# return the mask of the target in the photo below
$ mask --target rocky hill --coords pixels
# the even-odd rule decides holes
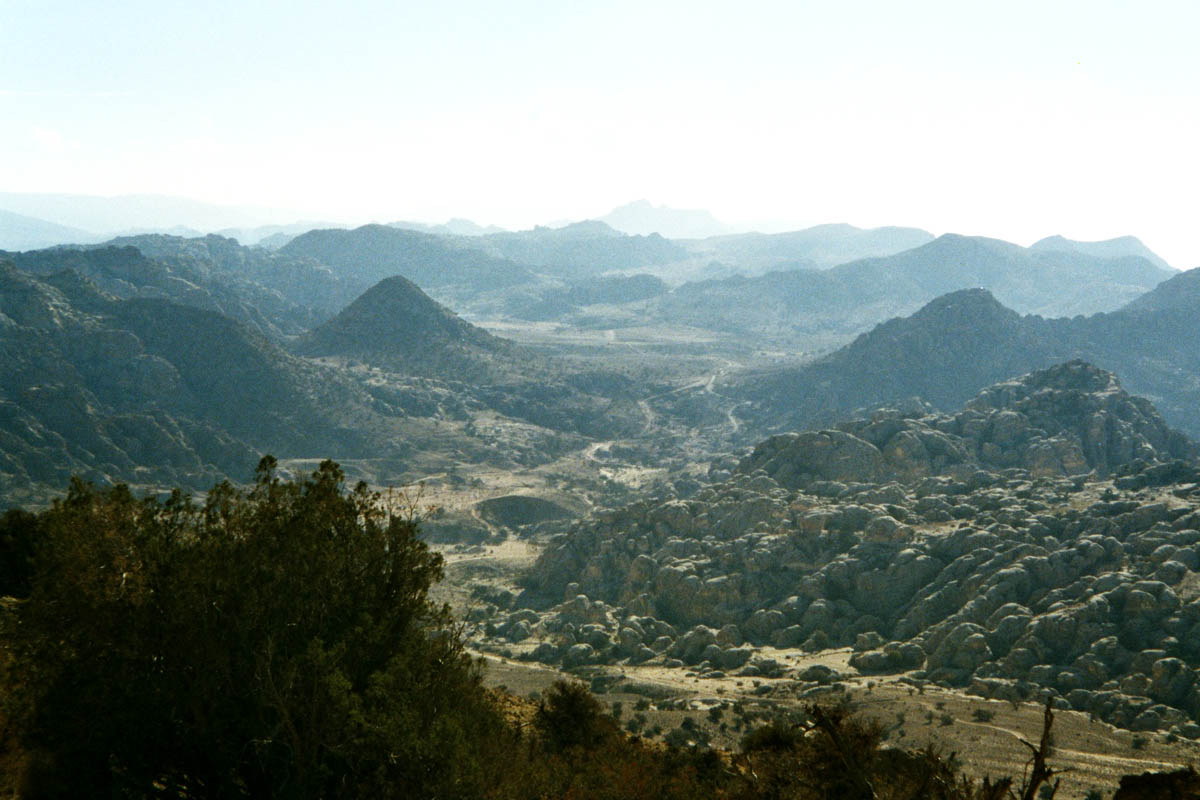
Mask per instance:
[[[18,251],[49,247],[59,244],[92,242],[101,238],[87,231],[0,209],[0,250]]]
[[[1195,446],[1183,435],[1170,429],[1147,400],[1126,394],[1114,375],[1081,361],[1072,361],[986,388],[956,414],[906,415],[896,412],[881,412],[869,419],[843,423],[836,430],[779,435],[759,444],[738,468],[745,473],[763,470],[783,487],[796,489],[818,480],[868,481],[913,480],[935,475],[951,475],[964,480],[977,470],[1023,469],[1036,478],[1090,473],[1107,476],[1128,463],[1194,458]]]
[[[856,334],[897,315],[909,314],[941,295],[969,288],[986,288],[1003,304],[1022,313],[1062,317],[1116,310],[1174,274],[1136,255],[1108,258],[1071,251],[1036,251],[998,240],[947,234],[921,246],[893,255],[850,262],[827,270],[804,269],[773,272],[753,278],[736,277],[685,284],[663,299],[657,312],[666,320],[719,330],[750,332],[775,329],[803,334],[835,333]]]
[[[653,265],[661,265],[687,258],[689,254],[683,247],[655,233],[647,235],[627,235],[595,220],[570,224],[560,228],[539,227],[529,231],[496,233],[485,236],[471,243],[496,256],[540,268],[558,277],[567,278],[589,277],[610,271],[638,269]]]
[[[1172,269],[1168,263],[1148,248],[1135,236],[1126,236],[1100,241],[1078,241],[1056,235],[1041,239],[1030,246],[1030,250],[1052,251],[1073,251],[1103,258],[1113,258],[1131,256],[1142,258],[1167,271]]]
[[[866,258],[890,256],[928,243],[934,239],[933,235],[920,229],[896,227],[865,229],[846,224],[826,224],[795,231],[773,234],[747,233],[713,237],[687,243],[688,249],[694,256],[717,260],[750,274],[776,269],[793,268],[812,268],[823,269]]]
[[[1200,638],[1200,473],[1191,443],[1168,430],[1149,405],[1124,393],[1111,375],[1077,361],[988,388],[957,415],[910,418],[894,415],[848,423],[842,429],[765,442],[739,463],[714,466],[711,484],[687,498],[667,496],[595,515],[554,538],[528,576],[518,610],[500,614],[476,635],[515,644],[525,658],[569,665],[620,661],[685,666],[701,674],[778,675],[783,666],[773,649],[853,647],[852,667],[867,674],[907,672],[909,681],[934,681],[1003,700],[1056,695],[1061,706],[1087,711],[1119,726],[1200,736]],[[799,681],[830,679],[806,674]]]
[[[0,262],[0,345],[4,366],[0,387],[0,435],[3,439],[0,473],[0,497],[5,505],[40,500],[45,485],[62,487],[72,473],[97,481],[118,480],[201,486],[227,475],[240,476],[256,455],[253,449],[212,422],[177,412],[188,392],[178,369],[169,361],[148,350],[136,336],[98,314],[113,303],[85,285],[65,285],[61,289]]]
[[[486,364],[494,355],[513,351],[512,344],[466,322],[430,298],[408,279],[397,276],[380,281],[330,320],[299,339],[293,347],[296,352],[305,355],[354,357],[410,373],[431,373],[460,380],[466,379],[463,369],[475,374],[486,371]]]
[[[732,390],[748,402],[743,414],[767,429],[788,430],[827,424],[855,409],[898,404],[909,398],[919,398],[943,410],[952,409],[992,382],[1067,359],[1082,358],[1116,373],[1130,390],[1151,399],[1170,423],[1192,435],[1200,435],[1200,388],[1191,376],[1200,374],[1200,310],[1196,297],[1200,270],[1181,273],[1117,312],[1069,319],[1045,319],[1032,315],[1022,316],[1003,306],[986,290],[965,290],[939,297],[911,316],[883,323],[845,347],[810,365],[740,378]]]
[[[361,456],[368,440],[377,458],[388,453],[374,440],[385,420],[376,410],[381,405],[367,391],[335,373],[291,356],[241,323],[211,311],[152,298],[119,299],[103,293],[73,271],[37,277],[0,262],[0,358],[4,366],[0,397],[4,415],[0,430],[5,442],[0,494],[5,503],[18,503],[50,485],[60,490],[72,473],[100,481],[124,481],[148,485],[201,487],[227,476],[243,478],[265,449],[283,457],[336,453]]]
[[[426,290],[459,287],[473,293],[506,287],[533,280],[530,268],[480,251],[475,237],[464,238],[461,245],[454,240],[434,235],[382,225],[367,225],[351,230],[313,230],[296,237],[278,250],[279,254],[290,257],[306,257],[331,268],[336,276],[346,283],[354,297],[385,278],[401,275]]]
[[[300,332],[332,315],[343,289],[328,269],[302,259],[289,259],[258,249],[242,247],[233,240],[213,235],[189,239],[177,236],[149,235],[119,238],[93,247],[60,247],[7,255],[20,269],[43,277],[69,269],[92,282],[104,292],[119,298],[157,298],[216,312],[240,321],[260,333],[277,340]]]

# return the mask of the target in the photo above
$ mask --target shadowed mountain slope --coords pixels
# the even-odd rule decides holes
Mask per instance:
[[[429,234],[382,225],[367,225],[353,230],[315,230],[298,236],[279,249],[280,254],[288,256],[305,256],[329,267],[357,295],[384,278],[400,275],[427,290],[432,288],[463,287],[478,291],[500,288],[532,280],[533,274],[528,267],[481,252],[475,244],[459,246],[452,240]]]
[[[715,218],[709,211],[700,209],[680,209],[663,206],[655,206],[644,198],[618,207],[601,217],[600,221],[619,231],[635,235],[646,235],[655,234],[674,239],[700,238],[728,233],[732,227]]]
[[[998,240],[947,234],[927,244],[889,257],[856,261],[825,270],[795,270],[771,273],[755,278],[734,278],[683,285],[661,302],[660,313],[668,320],[724,330],[791,330],[801,333],[832,332],[854,334],[893,316],[911,313],[936,297],[959,289],[988,288],[1000,302],[1023,313],[1064,316],[1116,310],[1173,275],[1139,257],[1100,258],[1073,252],[1037,252]]]
[[[512,344],[466,322],[430,298],[408,279],[397,276],[380,281],[331,319],[297,341],[293,349],[302,355],[354,357],[410,373],[433,374],[450,379],[464,379],[463,368],[469,368],[472,375],[484,372],[491,355],[512,352]]]
[[[379,423],[366,393],[336,374],[289,355],[242,324],[214,312],[152,298],[116,299],[69,271],[39,278],[0,262],[0,417],[0,439],[4,441],[0,481],[14,492],[0,491],[12,503],[39,485],[63,486],[69,473],[77,473],[93,479],[198,487],[228,475],[240,478],[264,449],[282,456],[339,453],[357,456]]]
[[[0,250],[20,251],[48,247],[60,244],[93,242],[102,237],[87,231],[0,209]]]
[[[688,257],[688,250],[654,232],[648,235],[627,235],[599,221],[592,220],[570,224],[561,228],[540,227],[527,231],[491,234],[481,238],[476,245],[499,257],[541,268],[557,277],[586,277],[616,270],[628,270],[680,261]]]
[[[1140,257],[1163,269],[1170,270],[1170,265],[1141,242],[1136,236],[1126,236],[1100,241],[1077,241],[1056,235],[1044,238],[1030,246],[1029,250],[1048,251],[1072,251],[1103,258],[1115,258],[1129,256]]]
[[[288,259],[263,250],[242,247],[233,240],[213,235],[189,239],[165,234],[118,238],[101,245],[86,247],[60,247],[9,255],[18,268],[33,274],[46,276],[69,269],[88,279],[103,291],[119,298],[159,298],[216,312],[238,320],[274,339],[293,335],[329,317],[339,306],[344,289],[329,270],[306,259]]]
[[[714,259],[732,266],[755,271],[786,268],[826,268],[865,258],[888,256],[926,244],[934,239],[933,235],[920,229],[899,227],[886,227],[863,229],[845,223],[820,225],[800,230],[774,234],[750,233],[719,236],[687,243],[689,250],[696,255]]]
[[[1002,305],[985,290],[964,290],[940,297],[910,317],[894,319],[880,325],[837,352],[804,367],[748,378],[739,393],[754,404],[747,414],[776,431],[829,422],[852,409],[896,403],[916,396],[942,409],[954,407],[991,382],[1071,358],[1083,358],[1116,373],[1130,391],[1150,398],[1170,423],[1190,433],[1200,433],[1200,316],[1196,293],[1199,269],[1177,276],[1122,311],[1070,319],[1051,319],[1020,315]]]

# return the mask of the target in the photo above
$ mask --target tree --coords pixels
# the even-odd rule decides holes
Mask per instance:
[[[363,483],[346,492],[342,470],[329,460],[305,480],[285,481],[276,477],[274,460],[266,456],[248,490],[218,484],[199,506],[177,491],[164,501],[136,499],[123,485],[105,492],[75,480],[66,497],[40,516],[29,598],[16,606],[8,625],[11,663],[3,686],[11,719],[31,757],[29,794],[235,797],[476,796],[503,723],[479,684],[479,666],[466,655],[446,609],[431,604],[427,590],[441,575],[441,559],[419,540],[414,521],[390,515]]]

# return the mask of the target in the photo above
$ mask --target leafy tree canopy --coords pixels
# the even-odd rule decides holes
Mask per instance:
[[[291,482],[276,477],[274,459],[265,457],[247,490],[220,483],[198,505],[177,491],[165,500],[136,498],[123,486],[101,491],[76,479],[66,498],[32,521],[9,519],[5,528],[37,531],[28,588],[19,575],[11,581],[29,594],[4,619],[9,662],[3,688],[10,721],[30,756],[28,795],[217,797],[472,796],[479,794],[481,750],[503,724],[479,684],[479,668],[464,652],[446,609],[431,604],[427,589],[441,576],[442,560],[419,540],[414,521],[390,515],[363,483],[347,492],[340,467],[326,460],[312,476]]]

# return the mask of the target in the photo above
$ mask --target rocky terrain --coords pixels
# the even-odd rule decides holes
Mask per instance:
[[[773,437],[739,460],[713,465],[712,482],[689,497],[663,496],[591,516],[553,538],[528,573],[521,596],[482,596],[472,620],[483,647],[506,647],[530,660],[567,667],[601,663],[659,664],[701,675],[776,676],[787,667],[777,652],[853,648],[846,672],[932,682],[992,698],[1015,700],[1054,695],[1060,704],[1132,730],[1170,729],[1178,735],[1200,738],[1200,650],[1200,476],[1192,443],[1165,425],[1149,404],[1122,391],[1112,375],[1078,361],[989,387],[957,414],[906,415],[890,411],[828,431]],[[817,685],[832,679],[825,667],[791,677]]]
[[[1200,387],[1194,377],[1200,369],[1200,317],[1195,312],[1200,269],[1175,275],[1118,311],[1083,317],[1050,319],[1020,314],[1004,306],[986,289],[967,289],[942,295],[909,317],[891,319],[825,357],[805,365],[732,376],[725,391],[747,400],[741,415],[765,429],[791,430],[828,425],[857,410],[917,398],[941,410],[953,410],[990,383],[1077,357],[1116,373],[1130,391],[1151,399],[1169,423],[1192,436],[1200,435]]]

